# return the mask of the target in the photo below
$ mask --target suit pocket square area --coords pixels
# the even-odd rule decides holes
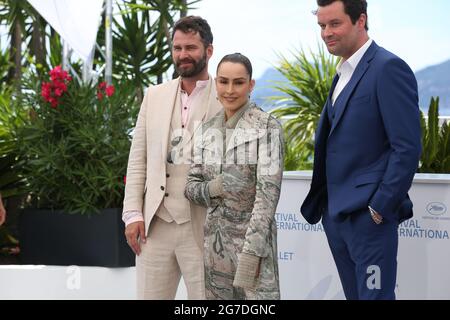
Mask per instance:
[[[362,174],[358,174],[354,179],[354,186],[356,187],[368,184],[372,184],[377,183],[381,181],[384,175],[384,171],[373,171],[371,172],[364,173]]]

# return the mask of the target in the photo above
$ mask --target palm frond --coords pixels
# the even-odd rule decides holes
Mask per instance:
[[[273,100],[278,100],[279,107],[271,112],[276,116],[282,120],[286,136],[286,141],[289,141],[288,152],[297,153],[297,156],[290,155],[286,158],[285,165],[285,170],[295,167],[292,163],[296,158],[299,162],[301,168],[307,167],[311,167],[313,156],[314,134],[323,108],[326,102],[333,78],[336,71],[337,59],[334,57],[325,53],[323,46],[319,45],[318,53],[313,53],[310,49],[308,53],[303,49],[298,50],[293,52],[294,58],[291,62],[284,56],[279,54],[280,60],[279,65],[275,68],[289,81],[285,82],[277,82],[274,88],[288,96],[280,99],[280,97],[272,97]]]

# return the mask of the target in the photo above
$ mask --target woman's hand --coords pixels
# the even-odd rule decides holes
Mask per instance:
[[[223,176],[224,175],[220,174],[217,176],[212,180],[208,183],[209,193],[211,198],[220,197],[224,196],[223,195]]]
[[[241,253],[233,283],[233,287],[240,287],[244,289],[250,290],[254,290],[256,287],[258,277],[259,279],[261,257],[260,257],[245,253]]]

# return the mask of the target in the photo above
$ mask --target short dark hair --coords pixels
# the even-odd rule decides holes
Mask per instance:
[[[198,16],[187,16],[182,18],[176,22],[173,28],[172,37],[172,41],[177,30],[184,32],[185,33],[189,33],[191,32],[199,34],[203,43],[205,48],[213,44],[213,37],[210,26],[206,20]]]
[[[365,14],[367,18],[366,21],[365,30],[369,30],[368,26],[367,5],[367,1],[365,0],[317,0],[317,5],[321,7],[327,6],[337,1],[341,1],[344,5],[345,13],[350,16],[352,23],[355,24],[362,14]]]
[[[221,64],[225,62],[229,62],[242,64],[245,68],[250,77],[250,81],[252,78],[252,65],[250,61],[247,57],[240,53],[232,53],[234,54],[229,54],[224,56],[220,61],[217,67],[217,71],[218,70]]]

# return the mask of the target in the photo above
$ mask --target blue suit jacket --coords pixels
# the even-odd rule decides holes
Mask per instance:
[[[343,220],[348,215],[370,206],[382,215],[384,219],[401,221],[412,217],[412,203],[407,194],[417,169],[421,150],[421,133],[418,102],[417,82],[411,68],[402,60],[373,42],[364,55],[357,67],[350,81],[341,93],[334,106],[335,110],[335,120],[330,122],[326,112],[331,100],[331,96],[337,81],[335,77],[326,105],[323,110],[316,133],[315,144],[314,172],[310,191],[301,207],[301,211],[306,220],[312,224],[319,222],[326,209],[335,221]]]

